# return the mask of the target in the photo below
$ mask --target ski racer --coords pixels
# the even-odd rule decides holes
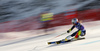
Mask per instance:
[[[72,25],[71,29],[70,29],[66,32],[69,33],[76,27],[78,30],[72,34],[66,37],[65,40],[66,41],[67,41],[74,37],[76,39],[80,37],[81,37],[85,36],[86,32],[86,31],[83,25],[81,25],[77,18],[73,18],[72,21],[73,27]]]

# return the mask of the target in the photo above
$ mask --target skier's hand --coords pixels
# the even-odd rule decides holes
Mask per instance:
[[[70,33],[69,29],[67,32],[68,33]]]

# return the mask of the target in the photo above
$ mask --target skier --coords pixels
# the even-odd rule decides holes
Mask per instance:
[[[64,39],[60,40],[61,41],[48,42],[48,44],[53,44],[54,43],[58,44],[62,43],[69,42],[74,39],[84,39],[83,35],[84,37],[86,33],[86,30],[85,30],[83,25],[81,25],[77,18],[73,18],[72,20],[72,24],[73,24],[72,28],[67,31],[67,33],[69,33],[76,27],[78,30],[72,34],[68,36]],[[74,38],[73,39],[73,37],[74,37]]]
[[[81,37],[85,36],[86,32],[86,30],[85,30],[83,25],[81,25],[77,18],[73,18],[72,21],[73,27],[72,25],[71,29],[70,29],[66,32],[69,33],[76,27],[78,30],[72,34],[66,37],[65,40],[66,41],[67,41],[74,37],[76,39],[80,37]]]

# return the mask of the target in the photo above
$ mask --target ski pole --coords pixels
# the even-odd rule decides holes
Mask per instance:
[[[48,40],[48,41],[56,38],[62,35],[66,34],[67,33],[63,33],[53,38]]]

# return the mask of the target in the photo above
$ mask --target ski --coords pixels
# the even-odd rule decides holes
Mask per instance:
[[[53,44],[57,44],[66,43],[79,40],[86,39],[84,38],[79,38],[75,39],[73,38],[70,40],[66,41],[60,40],[58,41],[48,42],[48,45]]]

